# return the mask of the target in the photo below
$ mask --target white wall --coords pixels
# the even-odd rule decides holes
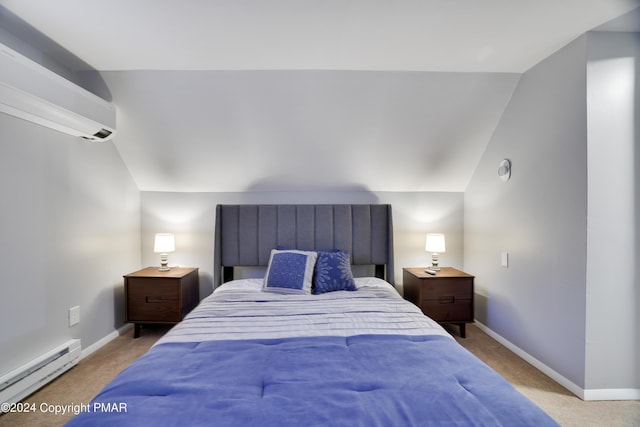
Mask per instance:
[[[534,67],[523,75],[479,164],[465,194],[464,225],[465,231],[464,266],[466,271],[476,275],[476,318],[499,335],[581,387],[585,386],[584,345],[587,191],[587,153],[585,89],[586,85],[586,40],[582,37]],[[509,158],[513,165],[512,179],[505,184],[497,176],[498,164],[504,158]],[[501,254],[504,250],[509,253],[509,268],[501,267]]]
[[[463,220],[463,193],[418,192],[414,193],[388,192],[346,191],[342,192],[253,192],[231,193],[193,193],[141,192],[142,220],[142,262],[144,266],[159,265],[158,255],[153,253],[153,235],[159,232],[173,232],[176,237],[176,251],[169,256],[170,265],[200,267],[200,293],[201,299],[212,292],[213,280],[213,246],[216,204],[252,203],[256,204],[283,203],[298,203],[302,204],[319,203],[378,203],[391,204],[394,224],[395,280],[397,287],[401,290],[402,268],[421,266],[430,262],[430,255],[424,251],[424,240],[427,232],[442,232],[446,235],[447,252],[440,257],[441,265],[462,268],[463,242],[462,230]]]
[[[640,328],[637,308],[640,304],[640,256],[639,159],[637,123],[640,40],[637,33],[601,33],[594,32],[580,38],[524,74],[465,194],[465,270],[476,274],[476,317],[491,330],[539,363],[566,386],[585,399],[637,399],[640,395]],[[498,162],[505,157],[513,160],[513,178],[506,184],[500,183],[496,174]],[[510,268],[500,267],[500,254],[503,250],[510,253]]]
[[[587,88],[588,114],[588,243],[586,337],[586,388],[591,390],[610,389],[638,389],[637,394],[640,399],[640,316],[637,311],[640,304],[640,131],[637,126],[640,95],[640,38],[638,33],[595,33],[588,33],[588,84]]]
[[[1,251],[0,256],[0,325],[0,376],[71,338],[80,338],[84,349],[123,325],[122,275],[140,266],[140,194],[112,142],[91,144],[49,129],[0,113],[0,197],[3,201],[0,216]],[[80,305],[81,323],[72,327],[68,327],[68,308]]]

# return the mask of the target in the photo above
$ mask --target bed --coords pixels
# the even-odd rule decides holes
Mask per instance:
[[[67,424],[71,426],[317,426],[468,426],[556,426],[555,421],[517,391],[500,376],[458,344],[442,327],[400,296],[393,286],[393,250],[391,205],[219,205],[216,211],[216,228],[214,270],[216,288],[193,311],[99,393],[90,404]],[[245,278],[247,268],[264,268],[264,277]]]

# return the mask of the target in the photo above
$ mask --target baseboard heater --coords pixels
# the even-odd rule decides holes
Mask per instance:
[[[49,351],[37,358],[12,371],[0,378],[0,402],[15,403],[26,397],[71,368],[78,363],[81,352],[81,341],[78,339],[74,339]]]

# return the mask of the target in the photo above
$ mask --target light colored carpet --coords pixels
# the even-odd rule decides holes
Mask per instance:
[[[522,393],[537,404],[562,425],[566,427],[619,427],[640,426],[640,401],[600,402],[584,402],[559,385],[490,337],[473,325],[467,325],[467,339],[456,338],[462,345],[498,372],[509,381]],[[114,340],[93,354],[83,360],[71,370],[29,397],[25,401],[34,403],[38,409],[42,403],[50,405],[65,405],[71,403],[87,403],[116,375],[144,352],[163,334],[167,331],[167,327],[143,328],[141,337],[133,340],[132,331]],[[49,427],[63,425],[73,414],[56,415],[38,410],[34,413],[10,413],[0,416],[0,427]]]
[[[75,414],[54,414],[50,412],[44,412],[40,410],[42,403],[46,404],[45,409],[52,405],[86,404],[120,372],[149,349],[169,328],[163,325],[143,327],[140,338],[134,339],[132,330],[110,342],[100,349],[79,362],[76,366],[35,393],[23,400],[22,402],[35,403],[36,411],[32,413],[8,413],[0,416],[0,427],[50,427],[61,426]]]
[[[467,325],[467,338],[463,339],[456,336],[458,342],[504,377],[519,391],[539,406],[560,424],[564,427],[633,427],[640,426],[640,401],[595,401],[585,402],[560,385],[483,332],[474,325]]]

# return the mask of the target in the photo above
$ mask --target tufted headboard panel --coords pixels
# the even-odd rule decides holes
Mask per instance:
[[[361,205],[340,204],[336,205],[218,205],[216,209],[214,264],[214,287],[233,278],[233,266],[267,266],[269,259],[270,251],[278,246],[303,250],[317,250],[338,249],[351,252],[352,265],[374,265],[377,276],[393,283],[393,250],[391,205]]]

